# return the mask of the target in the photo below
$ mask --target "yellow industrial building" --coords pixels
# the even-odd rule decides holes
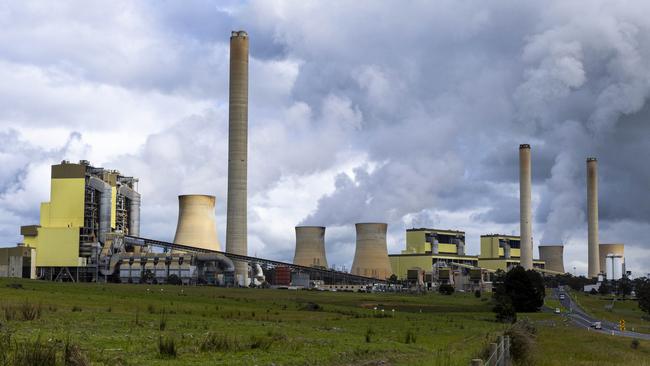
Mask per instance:
[[[35,264],[39,271],[40,276],[78,276],[91,272],[87,267],[96,267],[96,259],[107,234],[117,232],[138,236],[139,232],[140,218],[140,196],[137,192],[137,178],[121,176],[118,171],[92,167],[88,161],[82,161],[78,163],[63,162],[52,166],[50,201],[41,203],[40,210],[40,224],[20,227],[24,245],[37,250]]]
[[[519,264],[520,250],[520,237],[495,234],[481,236],[481,246],[480,255],[476,256],[465,254],[465,232],[453,230],[443,230],[428,228],[414,228],[406,230],[406,249],[399,254],[390,254],[389,258],[393,272],[399,280],[406,280],[413,283],[435,282],[440,283],[453,283],[457,288],[464,289],[485,288],[483,284],[489,283],[489,273],[499,270],[508,270]],[[545,262],[538,260],[533,260],[534,268],[543,270]]]
[[[520,264],[520,237],[516,236],[497,234],[490,234],[488,235],[482,235],[480,239],[480,254],[478,260],[479,267],[491,270],[508,270],[515,266]],[[544,261],[538,260],[533,260],[533,268],[544,269]]]
[[[478,264],[478,257],[474,256],[469,256],[464,254],[465,241],[465,233],[461,231],[432,229],[430,228],[414,228],[406,230],[406,249],[399,254],[389,254],[389,258],[393,272],[400,280],[407,279],[409,270],[420,269],[430,273],[434,265],[445,262],[462,264],[476,267]]]

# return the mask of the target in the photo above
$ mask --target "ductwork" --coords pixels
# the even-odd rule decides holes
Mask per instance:
[[[140,217],[141,195],[137,192],[128,186],[122,185],[119,189],[119,193],[124,196],[130,201],[129,212],[129,235],[135,236],[139,236],[140,221]]]
[[[465,244],[464,240],[460,239],[458,239],[457,250],[457,254],[461,256],[464,256],[465,254]]]
[[[224,272],[235,272],[235,267],[234,262],[229,258],[221,254],[215,253],[200,253],[195,255],[195,258],[199,261],[213,261],[217,263],[220,270]]]
[[[111,205],[112,189],[111,185],[94,176],[90,176],[88,184],[92,188],[100,192],[99,222],[99,240],[101,243],[105,243],[106,235],[110,232],[111,216]]]

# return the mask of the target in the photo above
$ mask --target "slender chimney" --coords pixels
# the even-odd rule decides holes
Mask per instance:
[[[248,36],[245,31],[232,31],[230,41],[230,73],[229,96],[229,129],[228,174],[227,216],[226,239],[226,251],[234,254],[247,255],[247,153],[248,121],[248,65],[249,43]],[[244,262],[235,262],[235,274],[237,283],[245,287],[248,283],[248,265]]]
[[[531,191],[531,158],[530,145],[526,144],[522,144],[519,148],[520,172],[520,250],[520,264],[525,269],[532,269],[533,265],[532,256],[533,252],[532,229]]]
[[[586,160],[587,166],[587,194],[588,216],[588,278],[596,278],[600,272],[599,249],[598,220],[598,173],[597,158],[591,157]]]

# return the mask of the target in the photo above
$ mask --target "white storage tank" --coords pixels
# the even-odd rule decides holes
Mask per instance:
[[[624,269],[624,261],[623,256],[619,255],[612,254],[608,254],[606,258],[606,276],[607,280],[619,280],[623,277]]]

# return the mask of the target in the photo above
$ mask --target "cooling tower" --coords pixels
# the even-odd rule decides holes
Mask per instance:
[[[558,272],[564,273],[563,254],[563,245],[547,245],[541,246],[540,244],[539,249],[540,260],[545,261],[545,269],[553,271]]]
[[[587,192],[588,214],[588,277],[591,278],[597,277],[600,272],[598,225],[598,174],[597,159],[592,157],[587,159]]]
[[[624,258],[624,244],[620,243],[614,244],[600,244],[598,247],[599,257],[599,261],[600,269],[604,270],[606,268],[605,264],[607,255],[612,254],[616,256],[620,256]]]
[[[293,263],[297,265],[307,266],[328,267],[327,263],[324,243],[325,227],[315,226],[295,226],[296,238],[296,242],[295,253]]]
[[[352,274],[381,279],[385,279],[391,276],[392,271],[388,256],[386,239],[387,227],[387,223],[356,223],[356,247],[355,254],[352,266]]]
[[[215,197],[207,195],[179,195],[179,211],[178,222],[175,236],[174,243],[205,249],[220,251],[221,249],[217,236],[215,214]]]
[[[520,233],[521,237],[520,260],[521,266],[525,269],[533,269],[533,264],[532,256],[533,252],[532,227],[531,192],[531,156],[530,145],[526,144],[522,144],[519,148],[520,172]]]
[[[226,252],[247,256],[247,145],[248,123],[248,65],[249,43],[248,36],[245,31],[232,31],[230,41],[230,73],[229,96],[229,132],[227,214],[226,241]],[[245,286],[248,282],[248,265],[243,262],[235,262],[237,283]]]

